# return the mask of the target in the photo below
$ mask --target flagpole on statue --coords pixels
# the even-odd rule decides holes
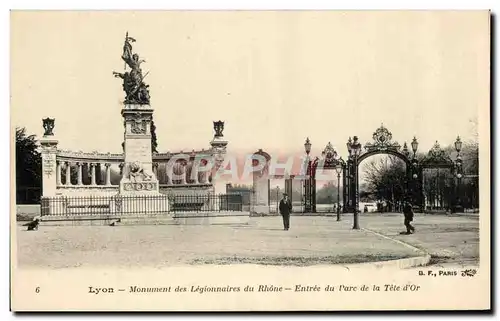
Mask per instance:
[[[128,32],[127,30],[126,35],[125,42],[129,41],[128,40]],[[126,62],[124,62],[124,71],[126,71]]]

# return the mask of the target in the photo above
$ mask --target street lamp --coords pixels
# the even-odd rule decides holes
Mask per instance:
[[[411,147],[413,152],[412,166],[412,170],[415,171],[413,175],[412,176],[413,180],[410,184],[411,192],[414,199],[414,200],[418,199],[417,195],[416,194],[416,190],[419,183],[417,183],[418,174],[416,172],[418,172],[418,162],[416,157],[416,153],[418,149],[419,144],[415,136],[414,137],[411,143]]]
[[[307,155],[309,155],[309,154],[311,150],[311,145],[313,144],[311,144],[309,139],[308,136],[304,145],[305,149]]]
[[[359,229],[359,218],[358,214],[359,200],[358,171],[358,163],[357,158],[360,154],[362,145],[358,141],[358,137],[354,135],[353,140],[349,139],[347,143],[347,147],[350,155],[352,155],[353,161],[353,172],[354,186],[355,192],[353,196],[354,212],[354,216],[353,229]]]
[[[462,142],[459,136],[457,136],[457,138],[454,144],[455,146],[455,148],[457,152],[458,153],[457,158],[458,156],[459,155],[462,148]]]
[[[312,206],[311,202],[312,192],[311,176],[312,174],[311,161],[309,157],[312,145],[309,138],[307,137],[305,142],[304,144],[306,155],[306,173],[307,177],[305,181],[305,206],[304,211],[306,212],[310,212]]]
[[[413,157],[415,158],[418,147],[418,142],[415,136],[414,135],[413,141],[412,139],[411,145],[413,153]]]
[[[459,159],[457,159],[456,167],[456,171],[455,175],[457,179],[457,184],[455,189],[456,199],[455,197],[456,201],[455,207],[453,212],[459,212],[461,209],[461,180],[463,176],[461,172],[460,166]]]
[[[354,176],[353,177],[352,166],[352,140],[350,136],[346,144],[348,152],[348,156],[347,165],[348,170],[347,172],[349,180],[347,192],[348,192],[348,204],[350,209],[353,205],[352,200],[352,180]],[[344,204],[344,208],[345,206],[347,204]]]
[[[335,169],[337,173],[338,182],[337,187],[337,221],[340,221],[340,196],[339,192],[340,188],[340,175],[342,171],[343,168],[342,167],[343,161],[341,157]],[[345,204],[344,205],[345,207]]]
[[[455,163],[456,171],[457,182],[456,193],[457,194],[456,201],[455,212],[459,211],[461,208],[461,199],[460,195],[461,191],[461,180],[463,175],[462,174],[462,160],[460,154],[460,152],[462,148],[462,142],[459,135],[458,135],[454,144],[457,154]]]
[[[277,206],[276,204],[277,213],[279,213],[279,191],[280,189],[278,185],[276,187],[276,202]]]

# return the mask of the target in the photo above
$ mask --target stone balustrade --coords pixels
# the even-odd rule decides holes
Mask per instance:
[[[124,158],[124,153],[100,153],[96,151],[92,152],[75,151],[67,150],[58,150],[57,153],[58,158],[65,160],[71,160],[92,161],[96,162],[105,160],[111,162],[123,162]],[[200,150],[193,150],[190,152],[182,152],[184,151],[175,152],[155,153],[151,156],[154,162],[166,163],[173,157],[181,155],[186,155],[192,158],[201,155],[208,157],[212,156],[214,152],[210,149],[206,150],[202,149]]]
[[[96,162],[108,162],[112,163],[117,162],[123,162],[124,158],[124,153],[100,153],[96,151],[92,152],[75,151],[65,150],[58,150],[57,155],[58,159],[68,161]]]
[[[167,162],[173,157],[181,155],[187,155],[191,158],[195,158],[193,157],[200,155],[204,155],[210,158],[213,154],[213,150],[209,149],[208,150],[203,149],[199,150],[193,150],[190,152],[182,152],[184,151],[176,152],[155,153],[152,156],[153,161],[158,162]]]

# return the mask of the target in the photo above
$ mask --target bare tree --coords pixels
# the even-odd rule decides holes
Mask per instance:
[[[392,155],[387,155],[387,157],[372,160],[364,166],[365,175],[366,189],[363,193],[366,196],[371,195],[372,198],[389,201],[389,202],[394,203],[402,200],[405,194],[406,178],[406,170],[404,162],[397,157]]]

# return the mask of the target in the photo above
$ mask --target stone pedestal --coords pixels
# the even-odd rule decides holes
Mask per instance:
[[[226,182],[222,178],[215,174],[224,163],[228,141],[225,140],[222,133],[223,126],[223,122],[219,121],[214,123],[215,134],[213,139],[210,143],[211,147],[211,151],[214,163],[214,171],[212,177],[212,183],[215,196],[216,195],[226,194]],[[216,211],[220,210],[218,202],[215,209]]]
[[[253,191],[251,201],[251,214],[258,215],[267,215],[270,213],[269,206],[269,162],[271,158],[270,155],[260,149],[258,152],[254,153],[253,158],[253,166],[261,169],[259,170],[254,170],[252,174],[253,174]]]
[[[40,141],[41,146],[42,162],[42,188],[43,196],[55,196],[56,194],[57,182],[56,159],[58,140],[53,137],[55,136],[44,136]]]
[[[261,177],[254,179],[253,187],[252,204],[251,210],[252,214],[270,214],[269,203],[269,178],[266,176],[261,176]]]
[[[122,179],[121,178],[119,193],[122,195],[159,195],[159,183],[156,176],[153,172],[151,137],[151,126],[153,110],[149,105],[125,105],[121,112],[124,119],[125,130],[124,137],[124,163]]]

